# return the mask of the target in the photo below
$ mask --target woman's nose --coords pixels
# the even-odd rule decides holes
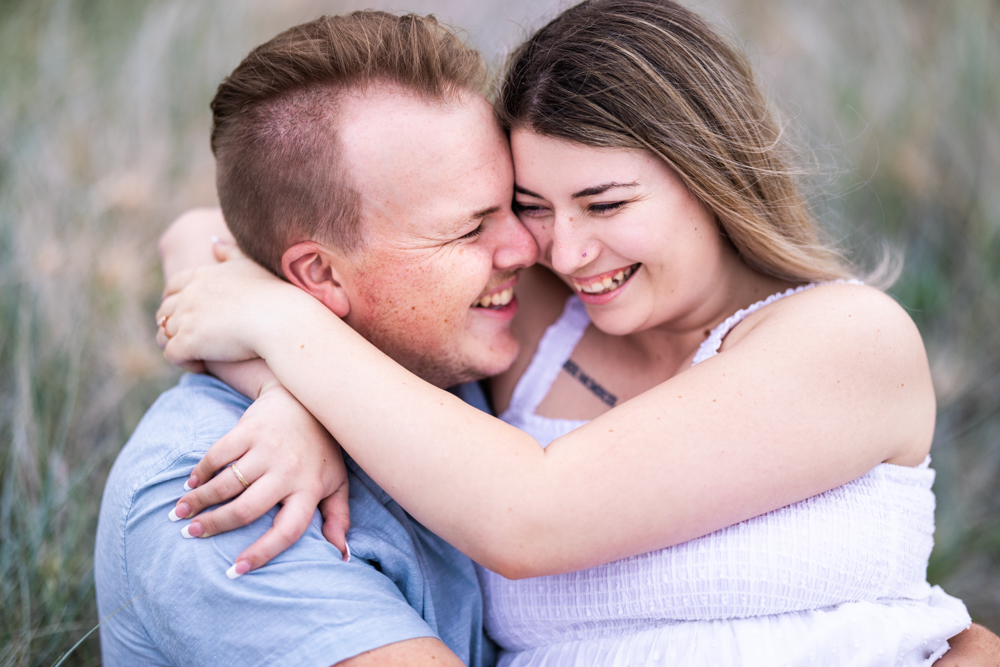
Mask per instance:
[[[546,250],[551,266],[556,272],[566,275],[571,275],[578,269],[595,259],[597,252],[597,246],[581,224],[574,221],[572,217],[557,216],[553,222],[552,231]]]

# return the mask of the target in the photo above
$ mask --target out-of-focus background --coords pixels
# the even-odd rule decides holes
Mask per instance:
[[[154,241],[172,217],[189,207],[215,203],[213,164],[208,146],[209,102],[218,83],[253,46],[285,28],[321,14],[363,8],[362,0],[217,0],[4,0],[0,2],[0,665],[51,665],[97,622],[92,575],[93,536],[104,479],[119,449],[151,401],[179,375],[163,361],[155,344],[153,314],[162,288]],[[810,180],[818,212],[839,239],[871,261],[886,243],[903,252],[905,267],[892,292],[917,321],[928,347],[940,409],[933,452],[938,502],[936,545],[928,577],[965,600],[974,618],[1000,632],[1000,4],[993,0],[688,0],[747,50],[815,174]],[[504,52],[568,3],[557,0],[395,0],[395,5],[373,0],[379,8],[433,13],[458,27],[498,65]],[[66,664],[99,664],[96,632],[74,652]]]

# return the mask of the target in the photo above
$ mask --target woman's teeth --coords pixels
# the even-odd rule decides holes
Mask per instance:
[[[635,264],[623,270],[612,276],[606,276],[600,281],[595,281],[588,285],[584,285],[579,283],[574,280],[574,285],[579,291],[590,294],[600,294],[609,292],[620,287],[633,274],[640,264]]]
[[[473,305],[477,307],[485,308],[492,307],[500,307],[505,306],[511,302],[513,295],[513,288],[508,288],[497,292],[483,296],[480,300]]]

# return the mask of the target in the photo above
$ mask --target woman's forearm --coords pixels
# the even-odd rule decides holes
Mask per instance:
[[[529,435],[469,406],[452,395],[416,377],[380,352],[316,301],[303,293],[303,298],[284,300],[281,312],[274,314],[272,330],[258,340],[257,350],[286,387],[337,437],[358,445],[348,449],[352,456],[394,499],[426,525],[474,559],[503,571],[499,560],[513,548],[509,536],[532,519],[521,496],[529,492],[531,476],[539,471],[545,452]],[[437,441],[432,451],[419,445],[431,436]],[[467,531],[472,523],[481,524],[482,530]],[[498,513],[497,507],[509,507],[512,512]]]
[[[213,237],[235,244],[219,208],[198,208],[187,211],[172,222],[161,236],[158,243],[165,283],[183,271],[216,263],[213,248]]]
[[[240,393],[253,400],[259,397],[263,390],[269,383],[277,382],[275,375],[269,369],[266,362],[260,359],[239,362],[205,362],[207,372],[218,378]]]
[[[315,298],[242,259],[175,279],[159,314],[170,318],[171,337],[165,351],[171,360],[264,358],[276,376],[405,510],[474,559],[510,578],[571,571],[683,542],[845,484],[884,462],[915,465],[925,458],[933,430],[934,396],[922,343],[911,320],[891,299],[873,289],[847,285],[818,288],[776,305],[721,354],[683,372],[551,443],[544,450],[529,436],[417,378],[369,344]]]
[[[219,208],[196,208],[185,212],[172,222],[160,237],[158,244],[165,283],[183,271],[217,263],[213,248],[213,237],[229,243],[235,243]],[[263,361],[259,359],[245,362],[205,362],[205,367],[208,372],[251,399],[258,397],[266,383],[276,381],[274,376]]]

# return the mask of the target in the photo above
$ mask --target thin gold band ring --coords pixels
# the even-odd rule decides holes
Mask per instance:
[[[230,467],[234,473],[241,484],[243,485],[244,489],[248,489],[250,485],[249,484],[234,463]]]

